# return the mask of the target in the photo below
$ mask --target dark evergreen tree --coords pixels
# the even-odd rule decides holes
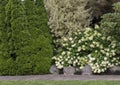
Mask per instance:
[[[51,39],[49,31],[47,24],[47,16],[41,17],[43,15],[41,15],[43,11],[42,10],[40,15],[38,15],[38,9],[33,0],[26,0],[23,2],[20,1],[22,0],[9,0],[7,4],[4,6],[3,5],[5,4],[1,3],[0,4],[1,8],[0,9],[0,18],[2,18],[0,21],[0,37],[4,38],[5,39],[0,39],[0,49],[2,49],[0,52],[0,75],[18,75],[37,74],[41,74],[48,73],[51,62],[51,58],[53,50],[52,47],[51,43]],[[3,6],[4,7],[4,11],[3,8]],[[43,19],[43,23],[42,21]]]
[[[35,4],[34,0],[25,0],[24,2],[27,19],[27,25],[28,31],[30,35],[29,39],[25,41],[29,41],[28,42],[26,46],[21,48],[21,50],[19,50],[20,54],[21,54],[23,55],[19,55],[22,57],[18,57],[17,62],[19,62],[18,66],[20,64],[21,64],[19,68],[21,68],[18,72],[22,73],[23,74],[41,74],[48,73],[49,71],[49,69],[51,61],[52,53],[53,49],[51,43],[51,39],[47,24],[47,22],[43,22],[42,20],[47,20],[47,16],[45,17],[40,17],[43,11],[39,11],[41,12],[41,14],[38,15],[38,9],[36,5]],[[43,7],[42,9],[44,9]]]
[[[18,69],[17,66],[16,60],[20,53],[19,54],[19,50],[24,43],[23,42],[25,41],[23,36],[28,35],[27,31],[26,30],[27,26],[25,25],[26,19],[25,17],[26,13],[24,10],[24,7],[22,3],[21,4],[21,0],[8,0],[10,1],[6,0],[9,2],[7,4],[3,3],[0,4],[4,5],[4,9],[3,13],[4,13],[5,18],[1,20],[5,20],[4,21],[5,26],[1,26],[4,28],[2,35],[2,38],[5,38],[1,41],[5,44],[2,45],[1,43],[2,47],[2,51],[1,52],[2,56],[2,60],[0,62],[0,74],[3,75],[16,75],[17,69]]]
[[[6,46],[7,42],[6,41],[6,30],[5,26],[6,28],[5,19],[5,5],[7,4],[7,0],[0,0],[0,75],[5,74],[3,73],[7,73],[2,71],[5,70],[5,72],[7,68],[5,68],[9,66],[6,66],[6,63],[4,58],[6,57],[4,56],[8,56],[8,51],[7,53],[8,49],[9,48],[3,47]],[[8,61],[8,59],[5,60]],[[5,65],[5,66],[4,67],[4,65]]]
[[[6,51],[5,53],[6,50],[4,49],[5,41],[6,40],[5,37],[6,33],[5,35],[6,28],[5,30],[5,5],[7,4],[7,0],[0,0],[0,58],[6,55]]]
[[[8,33],[7,34],[6,24],[5,17],[6,19],[6,14],[5,7],[8,1],[9,0],[0,0],[0,75],[4,75],[14,72],[14,70],[10,68],[12,68],[14,64],[14,63],[12,59],[7,57],[11,54],[9,54],[10,50],[9,50],[7,38],[8,39],[7,35]]]
[[[50,30],[47,24],[48,24],[48,19],[45,7],[44,6],[44,0],[35,0],[35,4],[37,8],[37,16],[39,20],[39,21],[40,22],[36,23],[39,28],[41,29],[42,33],[44,36],[49,38],[50,39],[51,39]]]
[[[21,47],[24,47],[24,43],[25,44],[28,37],[28,41],[30,36],[31,35],[29,35],[26,23],[27,23],[26,12],[25,12],[23,4],[22,5],[21,0],[9,0],[8,4],[6,6],[6,27],[8,34],[7,32],[8,36],[7,34],[8,40],[8,46],[10,50],[9,55],[10,53],[10,58],[13,58],[13,60],[16,60],[16,58],[19,54],[20,56],[19,52],[18,52]]]

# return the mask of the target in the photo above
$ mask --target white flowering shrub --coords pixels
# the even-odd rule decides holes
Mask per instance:
[[[116,53],[116,41],[113,40],[112,37],[108,36],[109,37],[104,36],[96,30],[94,30],[90,28],[85,28],[87,29],[78,32],[74,32],[72,36],[68,38],[65,38],[64,36],[64,43],[62,45],[62,50],[58,55],[53,57],[53,60],[55,60],[55,63],[58,68],[62,68],[66,66],[73,66],[82,68],[87,64],[91,66],[92,70],[95,73],[99,73],[104,72],[108,69],[107,68],[111,67],[120,63],[119,61],[119,57],[115,57]]]

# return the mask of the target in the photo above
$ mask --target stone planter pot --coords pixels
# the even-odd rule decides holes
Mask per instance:
[[[114,66],[108,69],[108,74],[113,74],[120,75],[120,66]]]
[[[67,66],[69,67],[64,67],[63,69],[64,75],[74,75],[75,71],[75,68],[71,66]]]
[[[49,70],[49,72],[52,74],[56,74],[54,75],[59,74],[59,69],[55,66],[57,65],[52,65]]]
[[[82,75],[92,75],[92,69],[89,65],[85,65],[85,66],[82,70]]]

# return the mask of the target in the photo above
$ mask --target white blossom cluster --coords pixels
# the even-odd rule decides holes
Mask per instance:
[[[58,68],[63,68],[65,66],[70,66],[80,67],[81,69],[87,64],[89,64],[91,67],[94,73],[99,73],[104,72],[109,68],[113,66],[118,65],[120,64],[119,59],[120,61],[119,57],[116,57],[116,41],[111,38],[113,37],[109,36],[108,37],[104,36],[96,30],[94,30],[90,28],[85,28],[87,29],[78,32],[74,32],[72,36],[68,38],[63,37],[64,43],[62,45],[62,51],[58,55],[53,57],[53,60],[55,60],[55,63]]]

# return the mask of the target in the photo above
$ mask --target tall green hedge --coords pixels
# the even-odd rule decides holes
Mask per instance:
[[[0,32],[3,32],[4,34],[5,35],[1,34],[1,39],[4,38],[5,44],[3,41],[0,43],[0,49],[4,49],[0,51],[0,75],[20,75],[39,74],[44,74],[49,73],[49,69],[51,64],[51,59],[53,51],[51,36],[47,24],[47,18],[46,13],[43,5],[42,3],[43,8],[39,7],[42,4],[35,5],[37,4],[33,1],[35,0],[26,0],[22,2],[20,1],[22,0],[9,0],[7,4],[3,6],[3,3],[0,3],[0,6],[4,7],[5,10],[2,12],[0,12],[0,15],[4,16],[5,19],[1,19],[0,22],[4,22],[2,20],[5,20],[5,23],[4,23],[5,27],[1,25],[1,28],[6,30],[4,31],[0,30]],[[42,2],[41,0],[38,2]],[[1,44],[2,42],[4,45]],[[2,9],[0,9],[0,10],[4,10]],[[5,14],[6,16],[3,15]]]

